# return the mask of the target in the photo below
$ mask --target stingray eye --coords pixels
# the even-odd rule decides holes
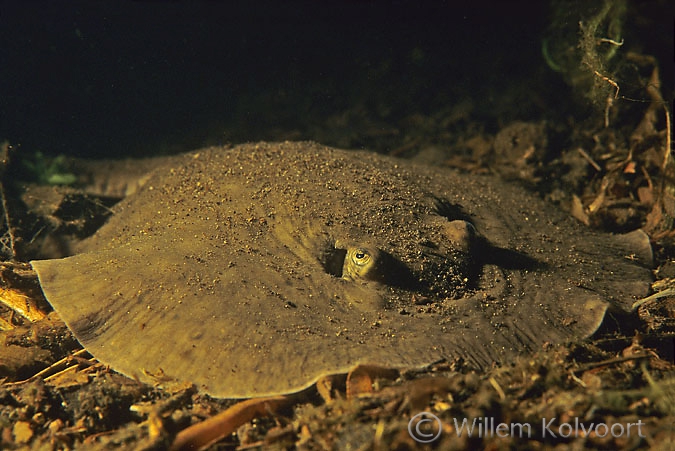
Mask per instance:
[[[376,273],[378,268],[378,256],[379,254],[377,249],[371,249],[363,247],[351,247],[347,249],[347,255],[345,256],[344,263],[342,270],[342,278],[349,280],[375,280],[377,277]]]
[[[362,266],[367,265],[371,258],[369,254],[369,253],[364,250],[360,249],[357,249],[353,254],[353,255],[352,259],[355,265]]]

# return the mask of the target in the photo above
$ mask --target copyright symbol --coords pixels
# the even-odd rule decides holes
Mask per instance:
[[[413,440],[419,443],[430,443],[438,439],[441,434],[442,426],[440,419],[433,414],[426,412],[420,412],[411,418],[408,424],[408,431]]]

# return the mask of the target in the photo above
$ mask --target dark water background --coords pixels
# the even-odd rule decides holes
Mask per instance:
[[[0,138],[31,152],[107,157],[187,150],[201,145],[284,137],[273,130],[295,130],[294,139],[316,139],[312,125],[331,127],[327,118],[361,107],[385,123],[393,124],[414,113],[429,114],[470,98],[472,118],[493,129],[514,119],[535,119],[571,111],[568,86],[542,62],[541,40],[550,16],[547,2],[525,1],[501,2],[480,0],[471,2],[367,1],[253,1],[224,2],[38,1],[0,1]]]

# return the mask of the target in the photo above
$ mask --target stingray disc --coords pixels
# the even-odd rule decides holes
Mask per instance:
[[[364,152],[341,151],[309,143],[262,143],[229,149],[211,148],[175,157],[154,170],[143,187],[116,206],[114,215],[73,257],[33,262],[45,295],[82,344],[102,362],[127,375],[149,382],[153,373],[191,382],[213,396],[236,398],[288,393],[303,389],[323,375],[345,372],[359,363],[398,368],[418,367],[443,359],[462,358],[478,368],[551,343],[588,336],[596,330],[611,302],[628,304],[646,293],[651,273],[641,262],[624,258],[632,252],[623,238],[592,233],[550,206],[515,187],[488,178],[432,168]]]

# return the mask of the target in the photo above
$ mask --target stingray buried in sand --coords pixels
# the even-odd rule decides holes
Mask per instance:
[[[346,372],[360,363],[400,368],[420,367],[442,359],[464,358],[472,366],[483,367],[556,342],[587,337],[595,331],[610,308],[628,309],[635,298],[647,294],[650,278],[648,244],[642,235],[610,236],[589,231],[549,205],[517,188],[490,178],[428,167],[364,152],[341,151],[309,143],[260,144],[206,149],[165,160],[152,174],[140,190],[116,205],[113,217],[71,257],[32,262],[46,297],[88,351],[102,362],[127,375],[151,382],[150,374],[161,372],[167,377],[192,382],[207,393],[220,397],[239,398],[294,392],[310,385],[321,376]]]

